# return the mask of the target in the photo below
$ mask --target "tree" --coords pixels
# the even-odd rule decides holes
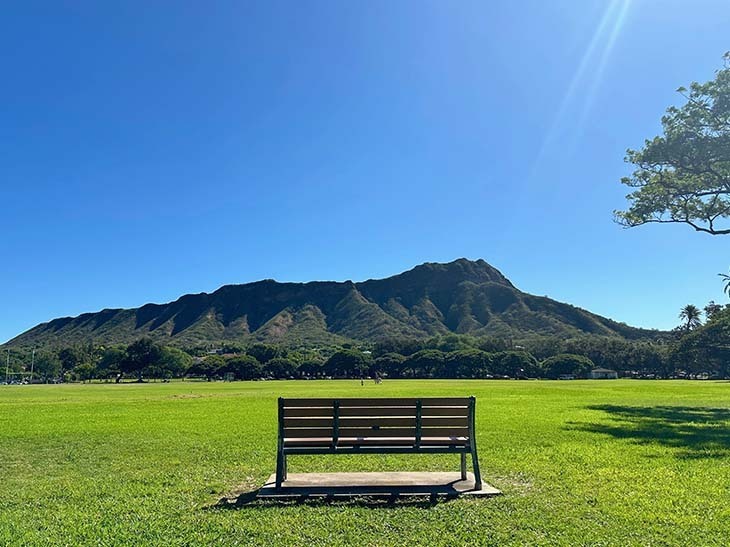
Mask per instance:
[[[622,225],[630,227],[651,223],[685,223],[698,231],[714,235],[730,234],[730,225],[725,221],[730,215],[730,51],[724,55],[724,68],[717,71],[714,79],[702,84],[693,82],[688,90],[682,87],[677,90],[688,100],[682,108],[670,107],[662,119],[663,135],[646,141],[642,150],[627,150],[626,161],[637,166],[631,176],[623,178],[620,182],[635,190],[626,196],[631,206],[625,211],[615,211],[615,219]]]
[[[438,377],[445,378],[485,378],[490,374],[492,363],[492,356],[487,352],[477,349],[463,349],[448,353],[440,369],[436,371]]]
[[[58,353],[58,358],[60,362],[62,367],[62,371],[70,371],[75,367],[82,362],[82,357],[81,353],[79,349],[75,347],[67,347],[62,349]]]
[[[237,380],[251,380],[263,377],[264,373],[264,368],[258,360],[251,356],[246,354],[237,355],[226,360],[222,370],[225,373],[232,373]]]
[[[438,336],[428,340],[425,345],[427,349],[436,349],[443,352],[451,352],[460,350],[464,350],[476,347],[478,343],[476,339],[468,335],[448,334],[449,335]]]
[[[412,338],[391,338],[379,341],[374,345],[373,354],[376,358],[389,353],[392,354],[399,354],[403,356],[409,356],[424,348],[424,343],[420,340]]]
[[[158,364],[162,356],[162,348],[150,338],[142,338],[128,345],[126,352],[126,356],[121,365],[120,370],[124,373],[133,374],[137,376],[139,382],[142,381],[144,370],[148,367]]]
[[[708,321],[712,319],[715,315],[724,309],[723,305],[718,304],[711,300],[704,308],[705,317]]]
[[[726,274],[718,274],[723,280],[723,285],[724,283],[723,289],[725,293],[729,296],[730,296],[730,275]]]
[[[311,358],[305,360],[300,363],[299,368],[299,372],[304,376],[310,378],[321,376],[323,374],[324,366],[324,361],[320,358]]]
[[[126,348],[121,346],[113,346],[103,350],[100,360],[97,366],[99,377],[105,377],[107,378],[119,374],[124,367],[124,362],[127,357]]]
[[[208,381],[212,381],[214,377],[220,373],[225,365],[225,359],[219,355],[207,355],[203,359],[191,366],[188,370],[189,373],[195,375],[204,376]]]
[[[166,377],[177,377],[181,376],[192,366],[193,360],[191,356],[185,352],[177,348],[164,346],[162,349],[158,365],[161,373]]]
[[[597,366],[612,369],[621,370],[626,360],[626,355],[630,347],[630,342],[619,338],[603,336],[580,336],[566,340],[563,351],[557,352],[582,355],[589,359]]]
[[[543,360],[549,357],[562,353],[567,353],[565,346],[566,346],[566,341],[557,337],[549,336],[542,336],[528,340],[522,344],[528,352],[539,360]]]
[[[631,373],[632,372],[642,376],[654,375],[656,377],[669,377],[672,373],[671,361],[668,357],[669,346],[665,344],[659,344],[648,341],[639,341],[628,346],[620,364],[615,367],[618,370]]]
[[[679,318],[686,322],[682,327],[684,331],[688,332],[701,325],[701,313],[700,309],[695,306],[691,304],[687,304],[689,305],[684,306],[680,312]]]
[[[219,346],[219,351],[224,354],[237,354],[245,352],[245,346],[239,343],[233,342],[224,342]]]
[[[426,349],[428,350],[422,350],[408,357],[403,364],[405,375],[420,378],[432,377],[437,370],[442,370],[445,354],[438,350]]]
[[[585,376],[595,365],[591,360],[583,356],[571,354],[561,354],[549,358],[542,362],[541,366],[546,377],[552,379],[557,379],[564,375],[571,375],[577,377]]]
[[[354,349],[344,349],[333,354],[326,362],[324,366],[324,370],[328,375],[335,376],[354,376],[359,377],[364,375],[368,372],[370,363],[370,355]]]
[[[267,374],[277,379],[284,379],[294,377],[297,373],[297,364],[292,360],[282,357],[278,357],[270,360],[264,365],[264,369]]]
[[[34,373],[45,380],[58,377],[62,367],[60,359],[53,353],[49,352],[42,352],[36,355],[34,366]]]
[[[286,351],[279,347],[267,344],[257,343],[247,349],[246,353],[257,359],[261,364],[265,364],[270,360],[279,357],[286,357]]]
[[[539,375],[539,370],[536,359],[531,355],[524,351],[507,351],[501,352],[494,355],[492,367],[495,373],[513,378],[520,378],[533,377]]]
[[[376,358],[372,367],[373,371],[378,374],[386,376],[390,378],[395,378],[400,377],[403,369],[403,364],[406,358],[401,354],[389,352],[382,355]]]
[[[672,357],[677,366],[695,374],[705,372],[715,374],[725,378],[730,377],[730,309],[725,309],[715,314],[712,319],[706,325],[700,326],[682,338],[678,343],[673,353]]]
[[[74,368],[73,372],[77,379],[83,382],[90,380],[94,378],[96,374],[96,368],[93,364],[87,363],[81,363]]]
[[[485,337],[478,340],[478,348],[484,351],[489,352],[507,351],[510,347],[510,343],[506,340],[501,338],[489,337]]]

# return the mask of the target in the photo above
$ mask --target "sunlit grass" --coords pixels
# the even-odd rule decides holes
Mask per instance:
[[[515,544],[648,544],[725,545],[730,534],[730,383],[610,381],[541,382],[535,381],[392,381],[360,387],[359,381],[135,384],[0,387],[0,544],[17,545],[188,545],[213,543],[251,545],[303,544],[404,545]],[[249,505],[232,511],[211,507],[226,493],[259,486],[274,470],[276,437],[276,396],[354,396],[465,395],[477,395],[477,424],[483,478],[505,492],[499,499],[463,499],[437,504],[406,503],[389,506],[358,504]],[[290,471],[361,470],[458,470],[457,456],[393,455],[385,456],[291,457]]]

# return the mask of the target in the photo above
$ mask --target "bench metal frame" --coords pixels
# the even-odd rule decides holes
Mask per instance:
[[[482,484],[477,453],[475,430],[475,410],[476,398],[472,396],[467,398],[411,398],[395,399],[362,398],[352,399],[278,399],[278,432],[276,478],[276,488],[280,489],[287,476],[287,455],[359,454],[461,454],[461,479],[465,480],[467,476],[466,456],[471,454],[476,490],[481,490]],[[342,402],[351,402],[350,410],[356,405],[355,401],[361,401],[364,408],[371,407],[378,408],[378,402],[383,401],[382,407],[405,407],[405,404],[394,404],[393,401],[415,401],[415,426],[414,433],[401,442],[403,434],[387,436],[388,429],[380,431],[378,425],[371,428],[379,431],[378,437],[385,442],[381,446],[373,439],[367,444],[358,444],[357,440],[340,445],[340,408]],[[463,400],[467,411],[467,424],[461,437],[452,444],[442,440],[440,444],[430,444],[422,438],[423,427],[422,418],[422,410],[425,404],[432,407],[438,406],[436,402],[447,400]],[[286,446],[287,436],[286,420],[291,418],[286,414],[291,408],[306,409],[307,401],[311,401],[310,408],[317,407],[319,412],[305,418],[316,420],[315,416],[329,420],[329,415],[323,415],[322,411],[332,407],[332,426],[327,428],[331,436],[323,439],[308,441],[308,445],[298,446]],[[298,429],[298,439],[306,439],[312,431],[321,436],[323,429]],[[378,415],[374,414],[356,418],[378,419]],[[287,401],[297,406],[287,408]],[[438,431],[432,428],[425,431]]]

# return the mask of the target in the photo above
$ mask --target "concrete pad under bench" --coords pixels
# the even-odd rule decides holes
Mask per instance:
[[[489,497],[499,495],[501,491],[483,482],[481,490],[474,490],[474,475],[468,472],[466,480],[461,480],[460,472],[361,472],[359,473],[290,473],[278,491],[275,486],[276,475],[272,474],[266,483],[257,493],[257,498],[283,498],[332,496],[341,497],[374,496],[463,496]]]

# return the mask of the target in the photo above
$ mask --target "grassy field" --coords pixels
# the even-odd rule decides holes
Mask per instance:
[[[0,545],[330,545],[714,545],[727,545],[730,540],[730,382],[574,381],[570,382],[468,381],[403,381],[361,387],[358,381],[206,383],[123,385],[0,386]],[[259,487],[274,469],[276,438],[276,396],[357,396],[472,395],[478,396],[477,423],[480,459],[485,481],[503,490],[504,496],[491,499],[461,499],[435,504],[422,500],[389,504],[372,502],[282,504],[258,503],[233,509],[215,508],[218,499],[231,492]],[[458,470],[458,456],[392,455],[359,457],[341,456],[291,457],[290,472],[334,470]]]

